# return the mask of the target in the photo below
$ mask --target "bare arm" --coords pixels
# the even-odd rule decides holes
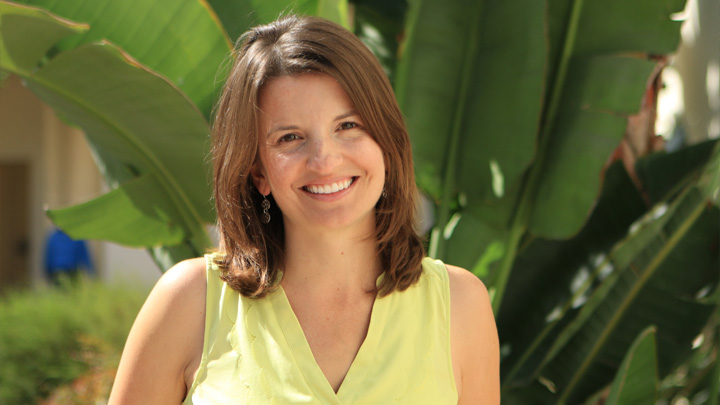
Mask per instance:
[[[499,357],[499,345],[496,325],[487,291],[484,285],[476,276],[464,269],[448,265],[451,297],[451,343],[453,366],[455,372],[459,398],[459,404],[500,404]]]
[[[205,294],[206,284],[204,259],[200,258],[179,263],[164,274],[153,289],[137,317],[128,337],[108,404],[137,404],[141,403],[164,404],[180,404],[186,395],[187,382],[192,380],[201,356],[204,330]]]

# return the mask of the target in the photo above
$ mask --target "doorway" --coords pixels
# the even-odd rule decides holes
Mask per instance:
[[[29,214],[30,184],[29,163],[4,163],[0,162],[0,291],[10,287],[17,287],[29,284],[30,221]]]

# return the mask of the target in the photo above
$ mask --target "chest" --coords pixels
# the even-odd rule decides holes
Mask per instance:
[[[449,313],[442,307],[450,302],[427,289],[412,288],[403,292],[353,306],[346,306],[335,303],[336,308],[313,305],[292,305],[283,291],[261,300],[239,298],[237,307],[222,303],[209,309],[207,318],[203,360],[186,403],[237,403],[288,403],[329,404],[413,403],[454,404],[457,400],[449,344]]]
[[[367,336],[371,321],[373,308],[375,301],[374,295],[367,294],[353,299],[336,298],[323,301],[305,301],[288,294],[288,300],[316,363],[335,392],[337,392],[355,359]]]

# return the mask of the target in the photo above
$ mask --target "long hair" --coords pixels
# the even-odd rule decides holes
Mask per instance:
[[[260,91],[271,79],[282,76],[312,72],[326,74],[334,78],[346,92],[371,135],[381,148],[386,164],[385,194],[376,205],[376,239],[384,275],[377,292],[382,297],[396,290],[404,290],[417,281],[421,273],[421,261],[425,254],[422,241],[415,229],[417,188],[415,184],[409,136],[391,86],[378,61],[363,43],[347,30],[329,21],[312,17],[286,16],[272,23],[251,29],[240,38],[234,54],[235,60],[216,108],[213,129],[214,190],[220,242],[217,263],[223,271],[222,279],[235,290],[248,297],[262,297],[273,289],[278,272],[284,265],[284,228],[281,220],[273,220],[268,225],[261,222],[261,196],[253,184],[250,171],[258,156],[258,132],[257,117]],[[281,218],[281,213],[275,204],[271,204],[271,217]]]

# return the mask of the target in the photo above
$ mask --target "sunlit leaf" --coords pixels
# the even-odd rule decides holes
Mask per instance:
[[[41,9],[17,5],[9,2],[0,1],[0,67],[8,71],[26,75],[31,73],[43,59],[46,54],[58,41],[67,36],[84,32],[88,29],[87,25],[61,19]],[[33,36],[35,40],[29,43],[23,39],[29,36]]]
[[[48,211],[48,215],[58,227],[65,230],[74,239],[97,239],[110,241],[128,246],[141,247],[179,244],[183,239],[184,233],[178,225],[173,223],[173,218],[177,217],[173,207],[168,204],[161,186],[151,174],[130,181],[104,195],[86,203],[67,208]]]
[[[67,38],[59,44],[59,50],[69,50],[84,44],[105,40],[114,43],[150,69],[167,78],[189,97],[201,112],[208,117],[222,81],[215,80],[217,69],[229,54],[230,43],[219,22],[203,2],[195,0],[72,0],[17,0],[17,2],[44,8],[56,15],[71,20],[88,24],[90,29],[82,34]]]

